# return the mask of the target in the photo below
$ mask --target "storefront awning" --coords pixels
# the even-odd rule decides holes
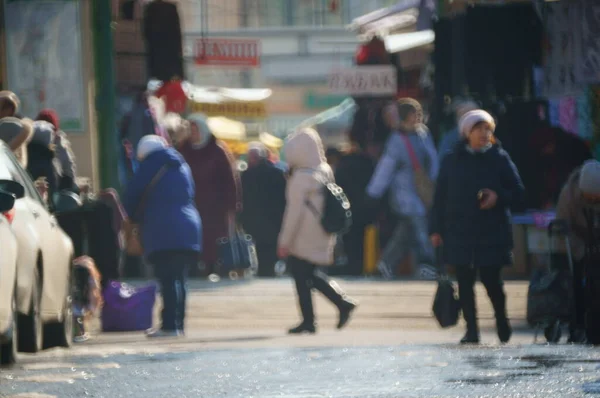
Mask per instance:
[[[390,35],[384,38],[386,47],[389,53],[396,53],[428,45],[433,44],[435,40],[435,35],[433,30],[426,30],[424,31]]]
[[[245,141],[246,137],[246,130],[244,124],[224,117],[207,117],[207,123],[215,137],[218,139],[228,141]]]
[[[211,87],[197,86],[187,82],[182,82],[181,87],[191,101],[212,104],[216,104],[236,102],[259,102],[264,101],[272,95],[272,90],[268,89],[236,89],[221,87]],[[159,89],[162,84],[160,81],[153,80],[148,83],[148,89],[151,93]]]

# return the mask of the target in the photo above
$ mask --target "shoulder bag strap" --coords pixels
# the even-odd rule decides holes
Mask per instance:
[[[139,217],[143,211],[145,206],[145,202],[147,201],[148,196],[152,189],[164,175],[168,171],[168,166],[164,165],[159,170],[144,190],[144,191],[141,197],[140,202],[135,213],[136,220],[139,220]]]
[[[419,170],[421,167],[420,163],[416,155],[413,147],[409,139],[406,134],[402,133],[399,133],[404,142],[408,152],[411,162],[412,166],[414,170],[415,171]]]

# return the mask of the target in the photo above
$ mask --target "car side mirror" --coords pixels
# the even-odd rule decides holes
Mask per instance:
[[[0,180],[0,190],[11,194],[17,199],[22,199],[25,195],[25,190],[23,186],[19,183],[15,181],[11,180]]]
[[[9,211],[13,209],[15,202],[16,198],[15,197],[12,193],[9,193],[4,191],[0,191],[0,213],[8,212]]]

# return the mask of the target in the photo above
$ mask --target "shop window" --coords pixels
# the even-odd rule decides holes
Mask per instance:
[[[248,0],[247,5],[247,10],[245,10],[247,26],[250,27],[279,27],[288,25],[288,5],[289,1],[283,0],[279,0],[275,1],[271,0]]]

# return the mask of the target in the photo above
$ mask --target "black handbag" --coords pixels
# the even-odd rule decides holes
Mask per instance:
[[[258,270],[258,263],[257,254],[254,242],[251,236],[238,228],[232,227],[229,237],[224,237],[217,240],[219,259],[219,270],[221,274],[227,274],[235,270],[244,270],[248,269],[253,270]]]
[[[444,328],[455,326],[458,322],[460,314],[460,304],[456,294],[455,289],[453,284],[446,275],[443,275],[438,278],[438,286],[433,305],[433,313],[440,326]]]

